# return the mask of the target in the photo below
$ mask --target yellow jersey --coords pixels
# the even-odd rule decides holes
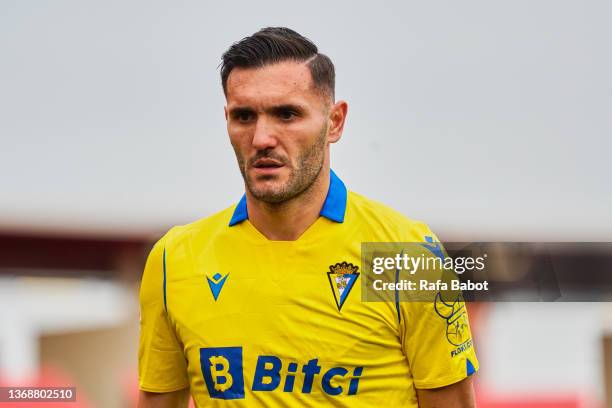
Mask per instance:
[[[353,407],[388,406],[418,407],[415,388],[437,388],[458,382],[476,371],[478,366],[468,326],[459,346],[447,337],[447,321],[436,312],[431,302],[362,302],[360,280],[361,242],[430,242],[434,236],[425,224],[407,218],[385,206],[348,190],[332,170],[328,194],[318,219],[296,241],[270,241],[249,222],[245,196],[238,204],[209,217],[184,226],[174,227],[155,244],[147,260],[140,289],[141,327],[139,350],[139,388],[151,392],[171,392],[189,387],[196,406],[246,407],[275,406],[299,407],[328,405]],[[343,279],[335,279],[337,272],[342,272]]]

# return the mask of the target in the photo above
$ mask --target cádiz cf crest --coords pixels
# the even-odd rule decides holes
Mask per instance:
[[[329,282],[339,311],[340,311],[355,283],[360,274],[357,272],[359,267],[345,261],[334,265],[330,265],[328,275]]]

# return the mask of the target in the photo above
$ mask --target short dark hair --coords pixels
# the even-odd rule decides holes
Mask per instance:
[[[221,78],[224,93],[227,97],[227,80],[233,68],[248,68],[263,67],[267,65],[290,60],[298,62],[308,62],[314,86],[334,100],[335,86],[335,68],[329,57],[318,52],[318,48],[312,41],[293,30],[285,27],[267,27],[231,45],[229,49],[222,55],[221,72]]]

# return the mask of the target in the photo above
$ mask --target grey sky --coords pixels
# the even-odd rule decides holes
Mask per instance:
[[[233,42],[267,25],[288,25],[312,39],[337,65],[337,97],[349,101],[349,118],[342,141],[332,149],[332,166],[351,189],[390,205],[411,217],[424,220],[444,238],[598,240],[612,238],[611,142],[612,110],[611,4],[605,1],[419,2],[304,2],[302,8],[286,2],[207,2],[107,1],[1,1],[0,9],[0,227],[117,230],[152,230],[208,215],[238,200],[244,188],[226,134],[222,108],[224,101],[218,77],[220,54]]]

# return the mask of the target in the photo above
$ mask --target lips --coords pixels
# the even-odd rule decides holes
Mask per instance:
[[[273,159],[266,158],[262,158],[257,160],[253,163],[253,167],[259,169],[271,169],[283,167],[285,165],[281,162]]]

